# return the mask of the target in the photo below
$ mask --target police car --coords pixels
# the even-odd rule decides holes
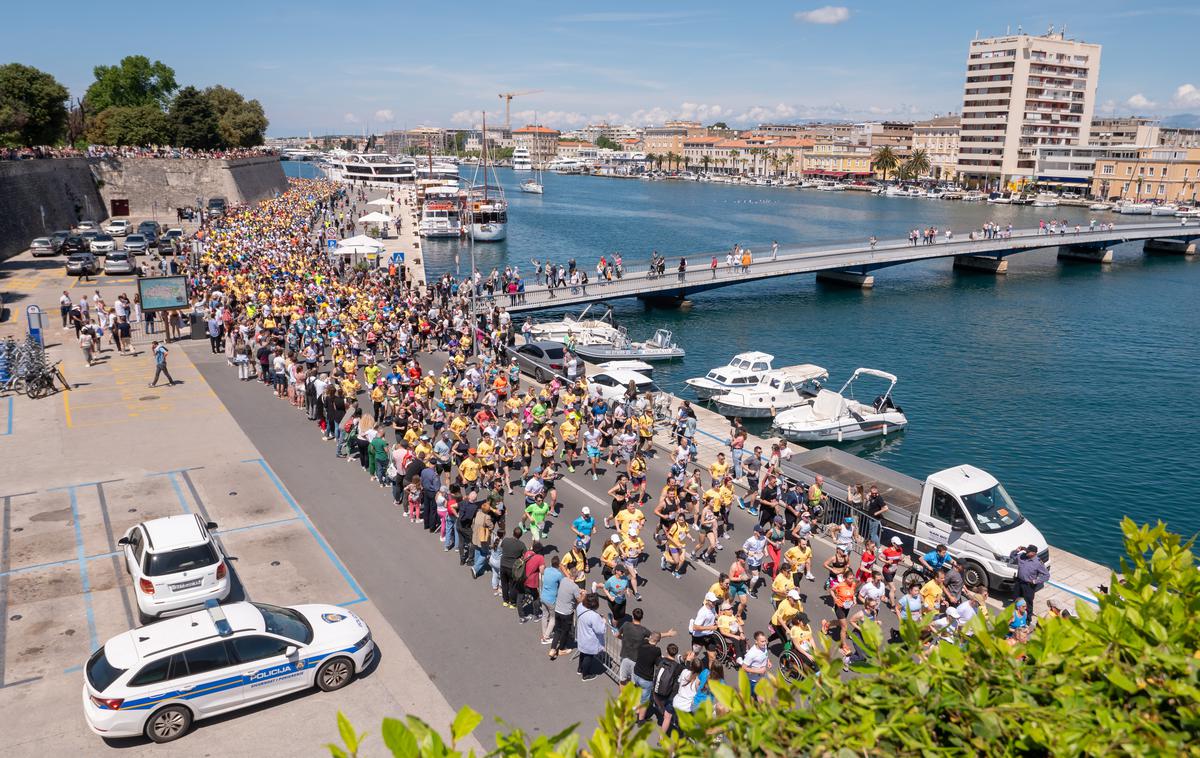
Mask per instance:
[[[126,737],[143,735],[155,742],[167,742],[184,735],[194,721],[252,705],[315,685],[325,692],[340,689],[372,662],[376,649],[367,625],[355,614],[337,606],[312,604],[282,607],[246,602],[221,606],[211,599],[203,609],[116,635],[93,653],[86,665],[82,698],[85,717],[92,731],[103,737]]]

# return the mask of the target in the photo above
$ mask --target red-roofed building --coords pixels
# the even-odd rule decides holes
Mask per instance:
[[[559,131],[539,125],[528,125],[519,129],[514,129],[512,133],[515,147],[527,149],[532,163],[536,165],[546,165],[557,156]]]

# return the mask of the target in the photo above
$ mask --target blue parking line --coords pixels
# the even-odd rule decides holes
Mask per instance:
[[[163,472],[158,472],[145,475],[151,477],[164,476],[168,477],[184,513],[189,514],[192,512],[183,493],[177,477],[180,472],[187,469],[180,469]]]
[[[7,410],[6,431],[0,433],[0,436],[7,436],[13,434],[13,419],[14,405],[13,396],[10,395],[7,399]]]
[[[283,485],[275,473],[262,458],[242,460],[242,463],[255,463],[262,469],[274,485],[280,494],[306,526],[315,540],[357,596],[352,602],[360,602],[366,600],[365,594],[361,588],[306,515]]]
[[[68,489],[77,546],[77,559],[82,586],[89,632],[90,646],[89,650],[95,650],[99,645],[94,613],[91,596],[90,582],[79,515],[78,505],[75,486]]]
[[[1094,605],[1099,606],[1099,602],[1097,598],[1093,596],[1074,589],[1068,586],[1052,581],[1046,581],[1050,586],[1068,593],[1086,601]]]
[[[299,517],[292,517],[261,523],[225,529],[216,530],[216,534],[221,535],[275,526],[288,523],[299,521]]]
[[[345,607],[360,603],[365,602],[367,598],[361,596],[353,600],[336,604],[341,607]]]

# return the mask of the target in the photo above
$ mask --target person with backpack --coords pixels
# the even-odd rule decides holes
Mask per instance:
[[[503,607],[516,609],[520,618],[520,611],[517,605],[524,578],[524,574],[526,547],[520,537],[522,533],[520,527],[514,527],[511,536],[504,538],[500,543],[500,579],[503,603]]]
[[[674,695],[674,690],[683,664],[680,659],[678,646],[674,643],[669,643],[665,656],[657,646],[658,641],[653,634],[639,651],[638,664],[635,668],[635,682],[641,675],[638,670],[652,659],[649,693],[649,704],[644,700],[638,712],[639,721],[644,721],[650,717],[652,707],[660,723],[665,723],[668,711],[668,703]]]

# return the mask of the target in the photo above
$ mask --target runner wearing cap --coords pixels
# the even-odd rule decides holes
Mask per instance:
[[[606,579],[611,575],[621,558],[621,547],[622,540],[620,534],[613,534],[603,549],[600,556],[600,560],[602,568],[602,576]]]
[[[886,582],[891,584],[897,573],[904,556],[903,543],[900,537],[893,535],[889,544],[882,549],[881,554],[883,576]]]
[[[710,591],[705,595],[703,603],[694,618],[689,621],[688,628],[692,638],[693,650],[697,652],[708,647],[712,644],[712,635],[718,632],[716,606],[719,601],[718,596]]]
[[[572,531],[575,535],[575,545],[580,548],[585,552],[589,549],[592,535],[595,529],[595,521],[591,514],[590,507],[584,506],[581,512],[581,516],[577,517],[572,523],[571,527]]]
[[[786,595],[777,606],[770,619],[771,638],[778,638],[782,640],[787,640],[787,629],[792,619],[804,611],[803,605],[799,591],[793,588]]]

